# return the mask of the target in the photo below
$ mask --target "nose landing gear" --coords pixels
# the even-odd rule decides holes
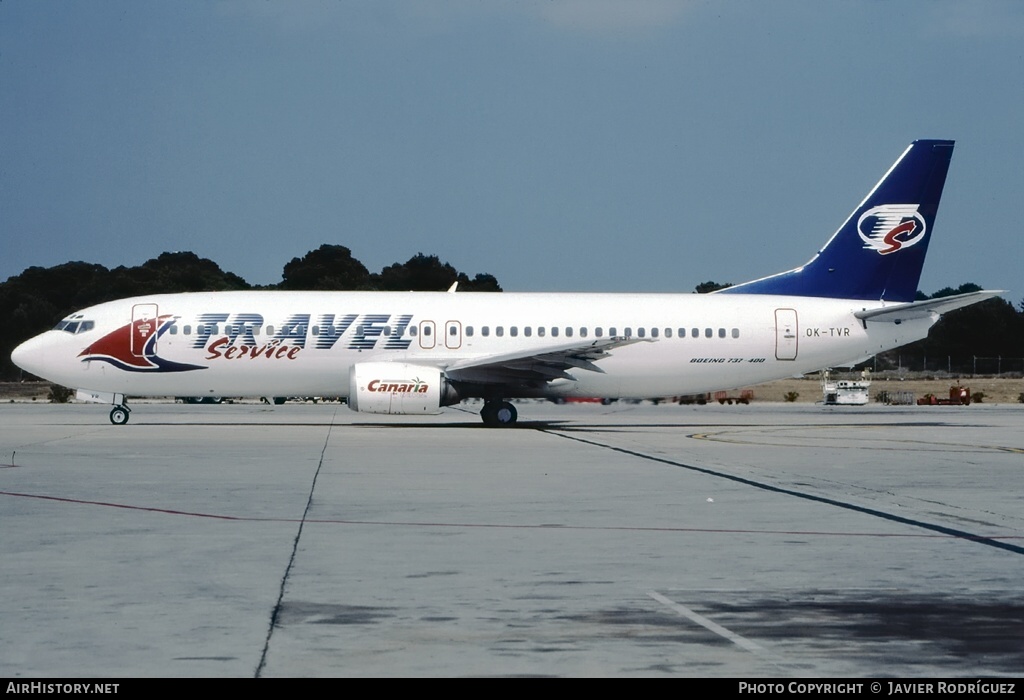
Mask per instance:
[[[109,415],[111,423],[115,425],[123,425],[128,422],[131,410],[124,404],[120,404],[114,406]]]

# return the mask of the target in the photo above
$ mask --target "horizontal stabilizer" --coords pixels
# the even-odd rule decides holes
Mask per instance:
[[[997,290],[993,291],[986,290],[957,295],[855,312],[856,317],[865,321],[878,321],[896,323],[943,314],[953,310],[967,306],[998,296],[1005,292]]]

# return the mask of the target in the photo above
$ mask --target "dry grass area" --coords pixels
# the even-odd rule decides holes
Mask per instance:
[[[46,382],[0,382],[0,401],[6,402],[11,401],[40,401],[47,402],[51,385]]]

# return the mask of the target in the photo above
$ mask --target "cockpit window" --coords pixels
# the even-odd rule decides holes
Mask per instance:
[[[95,327],[95,323],[90,320],[82,320],[82,316],[78,315],[60,321],[52,330],[63,331],[73,334],[80,334],[91,330]]]

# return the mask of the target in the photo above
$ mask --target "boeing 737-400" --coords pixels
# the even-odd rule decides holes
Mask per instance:
[[[943,313],[999,294],[985,291],[926,301],[914,300],[954,144],[943,139],[914,141],[826,244],[808,263],[795,269],[708,294],[624,294],[401,292],[224,292],[153,295],[108,302],[76,312],[15,349],[11,359],[27,372],[78,390],[79,398],[111,404],[110,420],[117,425],[128,422],[127,396],[340,396],[356,411],[386,414],[434,414],[469,397],[483,398],[483,422],[497,426],[514,424],[518,413],[508,399],[527,397],[648,398],[736,388],[835,366],[846,366],[922,338]]]

